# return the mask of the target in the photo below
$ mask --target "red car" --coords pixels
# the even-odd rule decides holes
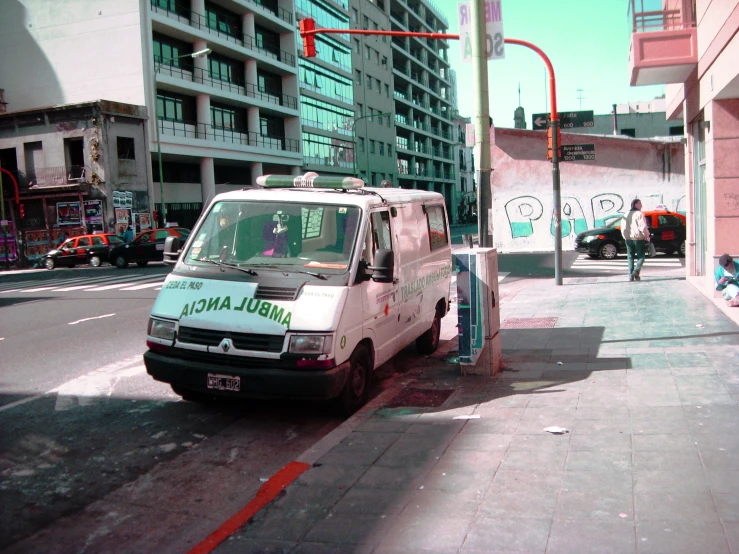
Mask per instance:
[[[42,263],[45,268],[51,270],[57,267],[73,267],[79,264],[88,264],[93,267],[99,267],[103,260],[108,260],[109,250],[119,244],[123,244],[122,239],[113,233],[106,234],[96,234],[71,237],[58,247],[45,255]]]
[[[140,267],[144,267],[151,261],[163,261],[164,243],[167,237],[174,236],[184,239],[190,234],[190,230],[182,227],[172,227],[168,228],[149,230],[139,233],[130,243],[120,244],[111,250],[109,256],[109,261],[119,269],[125,269],[130,263],[134,262]]]

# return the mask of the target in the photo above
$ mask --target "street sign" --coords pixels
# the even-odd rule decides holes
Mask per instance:
[[[594,127],[594,111],[578,111],[576,112],[558,112],[561,129],[567,129],[579,127]],[[532,126],[533,130],[543,130],[547,128],[550,118],[550,114],[541,113],[532,115]]]
[[[488,60],[504,59],[504,41],[501,0],[485,0],[484,10],[485,14],[486,52]],[[460,50],[461,58],[464,63],[472,63],[472,39],[471,2],[459,2],[458,7]]]
[[[590,161],[595,160],[595,144],[582,144],[580,145],[561,145],[561,161]]]

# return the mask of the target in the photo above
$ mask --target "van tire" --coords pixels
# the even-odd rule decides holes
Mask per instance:
[[[441,322],[441,307],[437,306],[434,318],[431,327],[422,335],[416,339],[416,348],[420,354],[429,355],[436,351],[439,345]]]
[[[350,359],[350,370],[344,387],[338,399],[339,409],[343,416],[348,417],[353,414],[367,402],[372,366],[371,357],[365,345],[360,344],[355,349]]]

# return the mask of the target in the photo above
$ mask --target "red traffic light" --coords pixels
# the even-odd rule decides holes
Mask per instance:
[[[25,207],[23,203],[19,204],[19,215],[22,220],[25,216]]]
[[[303,40],[303,53],[304,57],[309,58],[316,56],[315,39],[313,34],[306,35],[303,33],[315,30],[315,20],[312,18],[305,18],[299,21],[299,28],[301,36]]]

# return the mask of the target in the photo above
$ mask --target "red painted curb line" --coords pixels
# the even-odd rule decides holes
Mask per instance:
[[[289,463],[272,476],[259,490],[251,501],[204,540],[190,550],[187,554],[208,554],[219,544],[234,533],[245,523],[311,466],[305,463],[293,461]]]

